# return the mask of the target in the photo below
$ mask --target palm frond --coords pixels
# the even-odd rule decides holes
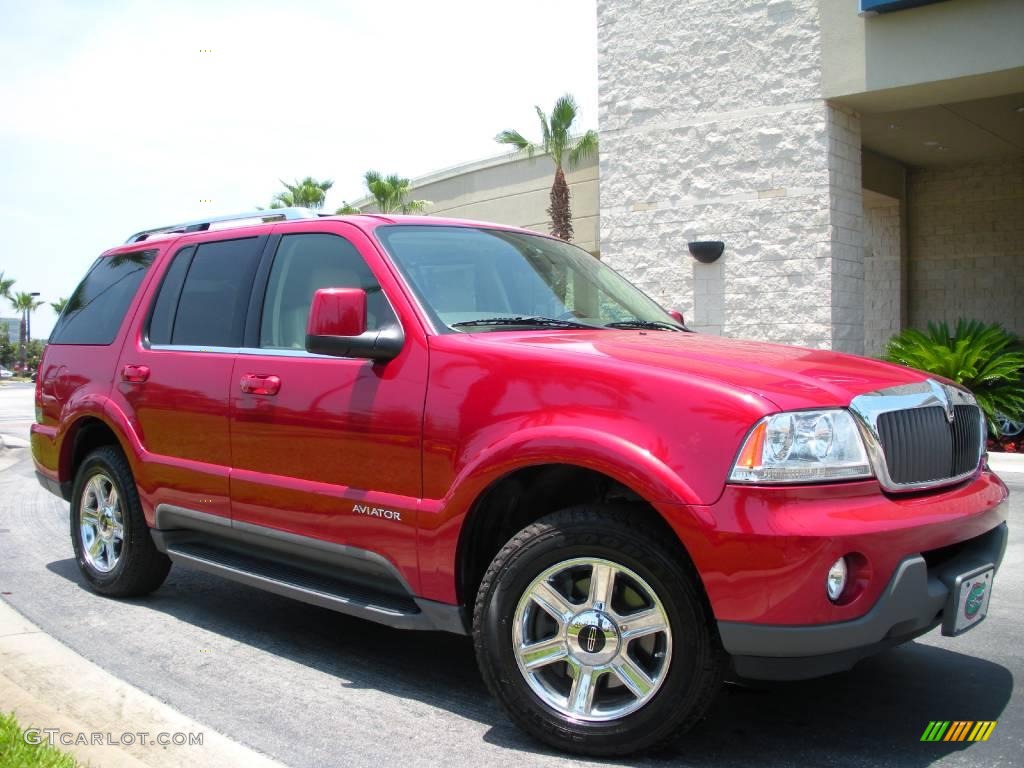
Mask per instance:
[[[542,144],[541,144],[545,151],[550,151],[551,134],[551,130],[549,121],[543,110],[538,106],[534,106],[541,126],[542,138]]]
[[[575,142],[569,153],[569,164],[570,168],[576,167],[580,162],[596,155],[598,148],[598,133],[593,130],[589,130],[578,138]]]
[[[525,151],[529,157],[533,157],[536,148],[534,144],[529,141],[517,131],[511,130],[507,130],[499,133],[495,136],[495,141],[502,144],[511,145],[521,151]]]
[[[409,214],[424,213],[427,207],[433,203],[427,200],[412,200],[401,203],[401,212],[404,214]]]
[[[557,100],[551,114],[550,120],[551,126],[551,131],[553,135],[559,133],[569,134],[578,112],[578,108],[574,97],[570,94],[565,94]]]

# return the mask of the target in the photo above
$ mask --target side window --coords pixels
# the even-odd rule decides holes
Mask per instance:
[[[110,345],[115,338],[129,306],[157,252],[152,250],[119,254],[98,259],[71,296],[49,339],[50,344],[85,345]]]
[[[163,279],[150,319],[148,334],[148,339],[151,344],[164,345],[170,344],[181,291],[195,250],[194,245],[179,251],[175,256]]]
[[[371,271],[354,246],[344,238],[331,234],[309,234],[284,235],[274,257],[262,310],[259,345],[263,348],[288,349],[304,349],[307,321],[313,295],[317,289],[345,287],[362,288],[367,292],[367,329],[373,330],[393,324],[395,317]]]
[[[167,272],[153,308],[149,332],[150,343],[209,347],[241,347],[247,308],[262,241],[259,237],[233,240],[210,242],[178,252]]]

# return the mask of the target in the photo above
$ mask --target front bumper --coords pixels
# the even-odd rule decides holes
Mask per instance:
[[[798,626],[777,626],[744,622],[718,621],[718,628],[725,650],[732,655],[735,672],[742,678],[778,680],[806,679],[849,669],[860,659],[923,634],[940,624],[956,578],[960,574],[987,565],[1000,566],[1006,548],[1007,526],[1003,523],[988,532],[944,550],[910,556],[902,560],[879,598],[868,612],[856,619],[836,623]]]

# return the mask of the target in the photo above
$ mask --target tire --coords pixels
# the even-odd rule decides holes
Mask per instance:
[[[997,411],[996,416],[996,421],[999,427],[1000,434],[993,436],[997,438],[1016,439],[1024,435],[1024,416],[1013,418]]]
[[[116,597],[130,597],[148,594],[163,584],[171,565],[170,559],[156,549],[144,516],[132,472],[122,452],[114,446],[102,446],[89,454],[79,467],[73,487],[70,520],[70,532],[78,564],[90,587],[98,593]],[[103,502],[110,502],[110,489],[117,493],[112,505]]]
[[[703,719],[722,683],[724,656],[715,625],[695,571],[684,554],[627,507],[598,505],[576,507],[549,514],[519,532],[501,549],[486,572],[475,600],[473,635],[478,663],[488,688],[514,722],[543,743],[582,755],[607,757],[663,748]],[[544,642],[552,654],[547,661],[544,649],[524,658],[518,647]],[[641,629],[665,628],[641,638],[623,640],[624,635]],[[592,589],[594,583],[613,585],[609,590]],[[598,604],[594,595],[603,593],[611,598]],[[590,669],[592,686],[581,685]],[[541,601],[555,607],[553,612],[541,607]],[[592,698],[579,694],[593,689]],[[639,666],[644,678],[632,673]]]

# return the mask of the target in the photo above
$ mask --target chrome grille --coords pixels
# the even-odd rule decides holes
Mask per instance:
[[[954,416],[951,424],[944,408],[936,406],[887,412],[879,415],[877,423],[879,437],[891,480],[900,485],[923,483],[957,477],[973,471],[980,459],[980,418],[977,406],[959,405],[953,408]]]
[[[983,453],[985,433],[981,413],[974,398],[968,391],[930,380],[859,395],[851,403],[851,410],[859,417],[866,432],[866,445],[876,474],[883,487],[894,492],[921,490],[959,482],[977,470]]]

